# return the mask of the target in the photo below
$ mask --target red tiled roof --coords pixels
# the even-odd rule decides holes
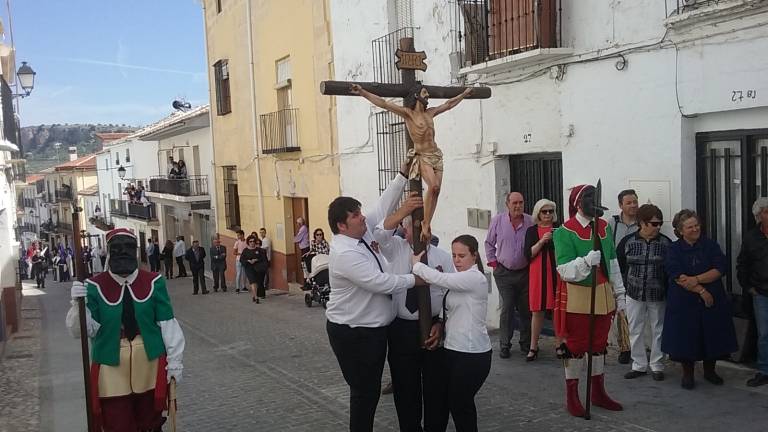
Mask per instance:
[[[34,174],[30,175],[26,175],[26,183],[30,185],[35,183],[40,180],[44,179],[44,175],[38,174]]]
[[[133,133],[95,133],[94,135],[104,144],[126,137]]]
[[[68,171],[76,169],[91,169],[96,170],[96,154],[92,155],[87,155],[74,160],[63,163],[55,166],[55,171]]]

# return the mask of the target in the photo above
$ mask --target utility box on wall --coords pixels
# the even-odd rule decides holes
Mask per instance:
[[[473,228],[488,229],[490,223],[491,215],[491,211],[482,209],[471,208],[467,208],[467,225]]]

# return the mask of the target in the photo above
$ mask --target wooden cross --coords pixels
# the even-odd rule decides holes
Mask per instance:
[[[358,85],[369,92],[381,97],[399,97],[406,98],[409,94],[412,87],[417,84],[415,70],[427,70],[424,62],[426,55],[423,51],[419,52],[415,51],[413,38],[401,38],[399,42],[400,48],[396,54],[398,60],[396,65],[401,72],[402,84],[396,84],[369,82],[335,81],[321,81],[320,90],[323,95],[346,96],[356,96],[351,90],[353,83]],[[432,324],[431,300],[429,286],[419,286],[412,289],[417,289],[420,333],[422,343],[428,338]],[[426,249],[426,243],[421,240],[421,222],[424,216],[423,207],[414,211],[412,215],[412,245],[415,254],[419,254]],[[430,99],[450,99],[463,93],[467,87],[430,86],[424,85],[428,92]],[[487,99],[492,95],[489,87],[473,87],[472,92],[466,99]],[[409,183],[410,191],[422,195],[422,187],[421,178],[414,178]],[[408,150],[412,149],[414,145],[410,133],[406,133],[406,142]],[[422,256],[422,263],[427,264],[427,253]]]

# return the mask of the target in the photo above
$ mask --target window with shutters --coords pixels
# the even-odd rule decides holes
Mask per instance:
[[[214,68],[216,95],[217,115],[224,115],[231,112],[231,104],[230,81],[228,66],[228,60],[220,60],[214,64]]]
[[[237,172],[237,166],[223,166],[224,197],[225,219],[227,229],[234,230],[240,229],[241,224]]]

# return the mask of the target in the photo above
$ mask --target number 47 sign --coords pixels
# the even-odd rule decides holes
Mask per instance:
[[[753,89],[749,90],[733,90],[732,93],[731,101],[735,103],[741,102],[745,99],[756,99],[757,92]]]

